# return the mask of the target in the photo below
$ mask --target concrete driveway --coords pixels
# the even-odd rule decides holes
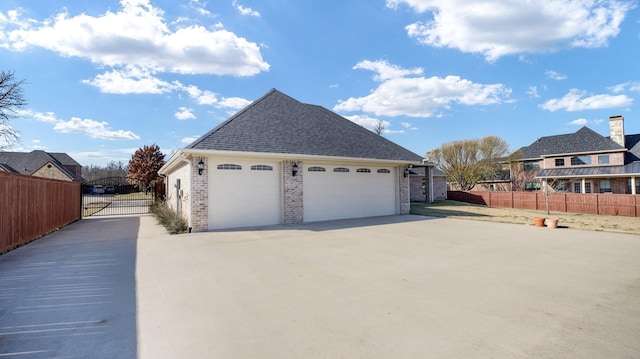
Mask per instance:
[[[503,358],[639,358],[640,350],[640,236],[469,221],[401,216],[233,231],[167,236],[150,216],[92,219],[83,221],[0,257],[0,293],[8,291],[15,297],[0,303],[0,356],[32,351],[35,357],[115,357],[170,358]],[[105,288],[112,297],[97,297],[78,313],[62,310],[29,317],[21,304],[29,299],[50,297],[29,275],[47,279],[46,274],[29,271],[49,267],[49,280],[68,280],[44,285],[78,285],[77,290]],[[53,330],[29,337],[30,325],[40,325],[38,330],[59,329],[55,323],[91,327],[92,337],[79,330],[67,336]],[[25,290],[19,277],[32,281]],[[74,298],[67,303],[53,302],[47,305],[73,304]],[[83,249],[77,254],[70,254],[74,247]],[[95,276],[92,280],[83,278],[83,273]],[[56,295],[66,296],[62,286]],[[68,253],[56,258],[49,253]]]
[[[138,245],[138,304],[139,352],[143,358],[466,358],[640,358],[640,236],[469,221],[403,216],[325,223],[247,231],[235,231],[140,239]]]

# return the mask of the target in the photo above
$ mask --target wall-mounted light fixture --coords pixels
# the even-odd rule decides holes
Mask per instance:
[[[292,167],[292,176],[296,176],[298,172],[298,166],[296,162],[295,161]]]
[[[409,170],[407,167],[404,171],[403,176],[404,174],[404,178],[406,178],[409,174]]]
[[[199,160],[201,161],[199,161],[197,166],[198,170],[198,174],[201,175],[202,175],[202,173],[204,169],[204,163],[202,159]]]

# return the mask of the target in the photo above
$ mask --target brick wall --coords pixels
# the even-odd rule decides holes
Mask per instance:
[[[70,178],[56,167],[50,163],[48,163],[42,167],[32,174],[33,176],[53,179],[60,180],[69,181],[73,180]]]
[[[209,218],[208,207],[209,181],[209,171],[208,158],[204,157],[191,157],[191,175],[192,179],[191,196],[191,220],[190,225],[193,231],[204,231],[208,229]],[[200,175],[198,172],[198,163],[201,159],[204,163],[204,169]]]
[[[399,185],[400,209],[400,214],[410,214],[410,180],[409,176],[405,177],[404,172],[409,167],[403,166],[398,167]]]
[[[304,210],[303,205],[303,162],[297,161],[284,161],[282,166],[283,172],[283,183],[284,187],[283,204],[283,220],[284,224],[295,224],[302,223]],[[298,171],[295,177],[292,174],[292,169],[294,164],[298,165]]]

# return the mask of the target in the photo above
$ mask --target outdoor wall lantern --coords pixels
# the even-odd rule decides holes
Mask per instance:
[[[198,174],[201,175],[202,175],[202,173],[204,169],[204,163],[202,159],[199,160],[201,161],[199,161],[197,166],[198,170]]]
[[[292,176],[296,176],[298,171],[298,167],[297,163],[294,162],[294,163],[292,167]]]
[[[404,178],[406,178],[409,174],[410,170],[409,172],[409,168],[407,168],[405,169],[403,175],[404,173]]]

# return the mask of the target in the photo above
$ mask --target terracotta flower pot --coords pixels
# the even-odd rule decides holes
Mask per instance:
[[[537,227],[544,227],[545,223],[545,218],[541,217],[535,217],[534,220],[534,225]]]
[[[557,218],[553,218],[551,219],[547,219],[547,227],[552,228],[557,228],[558,226],[558,220]]]

